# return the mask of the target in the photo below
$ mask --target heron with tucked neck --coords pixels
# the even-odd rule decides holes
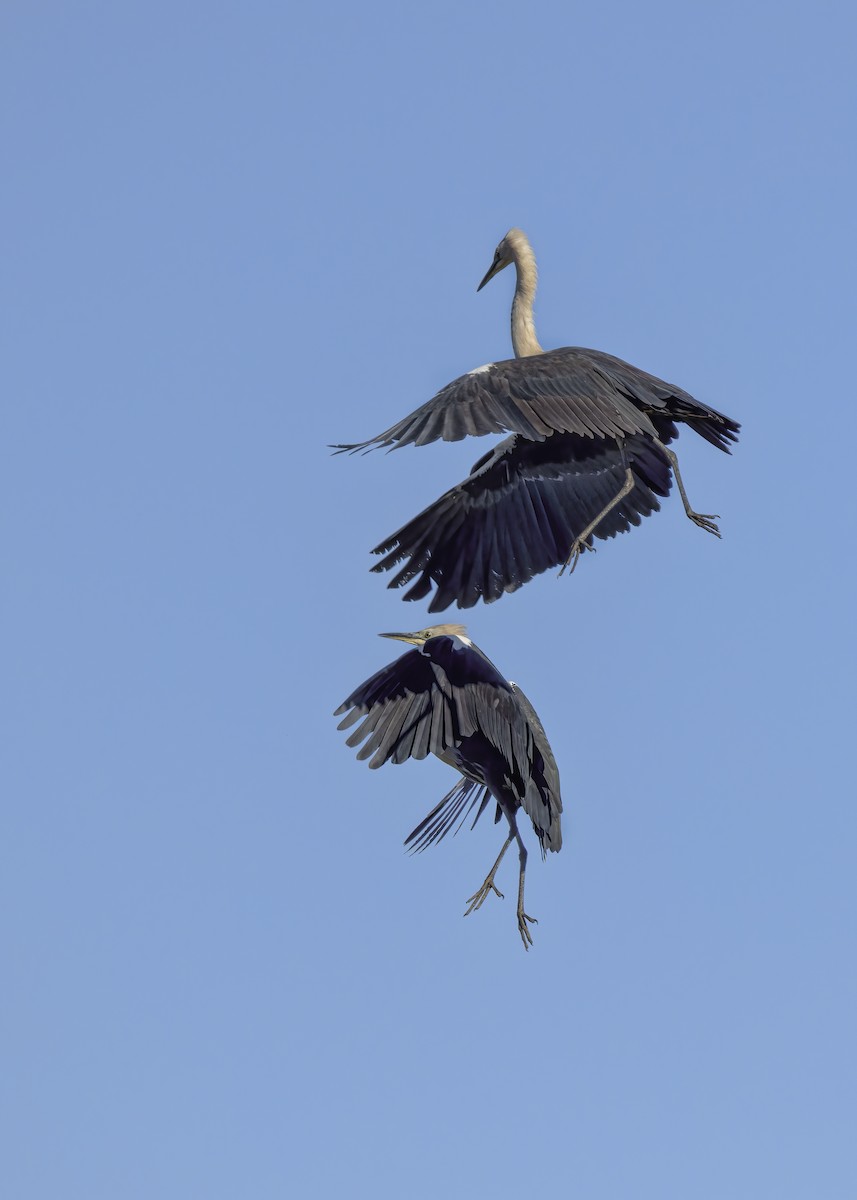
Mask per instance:
[[[362,683],[336,710],[342,731],[356,725],[346,741],[353,748],[363,744],[356,757],[369,760],[369,767],[424,758],[431,753],[460,772],[461,778],[406,839],[406,845],[417,852],[440,840],[454,827],[458,828],[475,808],[474,827],[492,797],[497,805],[495,821],[505,816],[509,834],[483,883],[468,900],[467,916],[481,908],[490,893],[502,898],[494,879],[508,849],[516,841],[520,857],[516,919],[525,950],[534,943],[528,926],[537,922],[524,911],[524,897],[527,850],[517,823],[521,809],[530,818],[544,858],[548,851],[558,852],[562,846],[560,780],[554,756],[537,713],[519,686],[504,677],[459,624],[443,624],[412,632],[385,633],[381,635],[416,647]]]

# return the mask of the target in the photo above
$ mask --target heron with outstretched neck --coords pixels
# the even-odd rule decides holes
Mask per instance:
[[[496,599],[553,566],[574,567],[583,550],[593,549],[593,539],[610,539],[659,509],[674,477],[687,515],[697,526],[719,537],[715,516],[696,512],[690,504],[672,443],[684,423],[722,451],[738,440],[739,424],[681,389],[604,352],[577,347],[543,351],[536,334],[533,311],[537,282],[536,260],[526,234],[514,228],[502,239],[479,289],[508,266],[515,265],[516,286],[510,315],[514,358],[484,365],[458,378],[407,417],[367,442],[336,446],[337,451],[360,451],[499,433],[511,434],[476,462],[469,476],[374,549],[381,559],[373,571],[396,570],[389,587],[410,586],[404,599],[420,600],[436,589],[428,610],[439,611],[454,603],[463,608]]]
[[[460,772],[462,777],[406,839],[405,844],[417,852],[441,840],[454,825],[458,830],[475,807],[474,827],[492,797],[497,804],[495,822],[504,816],[510,830],[497,858],[481,886],[468,900],[465,916],[479,909],[491,892],[502,898],[494,878],[510,845],[517,842],[519,861],[517,924],[525,949],[533,944],[529,925],[537,922],[523,910],[527,851],[516,821],[521,808],[531,820],[543,855],[561,849],[561,801],[558,769],[541,722],[522,689],[507,679],[469,638],[463,625],[445,624],[410,633],[381,634],[416,647],[362,683],[333,714],[344,717],[337,728],[344,730],[360,722],[346,740],[350,748],[362,745],[357,756],[373,767],[434,755]]]

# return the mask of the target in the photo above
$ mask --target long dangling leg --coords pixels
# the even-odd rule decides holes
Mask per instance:
[[[595,550],[588,540],[606,515],[628,495],[635,485],[635,479],[632,471],[627,462],[622,439],[617,439],[617,444],[620,450],[622,460],[622,464],[625,468],[625,480],[619,491],[595,518],[573,542],[567,559],[560,570],[559,577],[563,575],[566,569],[569,568],[569,574],[573,573],[582,550]]]
[[[524,897],[525,873],[527,858],[527,851],[515,825],[514,833],[519,845],[519,860],[520,866],[517,913],[518,928],[526,951],[533,943],[532,936],[527,926],[527,922],[534,924],[538,923],[537,919],[533,918],[524,912]]]
[[[720,538],[721,534],[715,520],[720,516],[716,514],[698,514],[691,508],[680,473],[677,455],[667,446],[653,437],[653,444],[659,448],[671,465],[687,516],[698,526]]]
[[[466,902],[469,906],[465,912],[465,916],[480,908],[492,890],[499,898],[503,899],[503,894],[496,887],[494,883],[494,877],[510,844],[514,839],[516,833],[511,831],[488,875],[478,890]]]

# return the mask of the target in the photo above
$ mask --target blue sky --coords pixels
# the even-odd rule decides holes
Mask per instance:
[[[855,1185],[853,671],[854,17],[848,5],[532,4],[318,6],[297,11],[252,0],[241,5],[7,3],[0,18],[4,160],[2,289],[4,742],[0,882],[3,1193],[22,1198],[572,1195],[602,1200],[847,1197]],[[566,813],[563,853],[528,871],[528,910],[540,920],[527,956],[514,928],[514,863],[499,878],[506,897],[461,920],[503,837],[488,822],[412,860],[401,841],[454,779],[437,761],[367,771],[336,732],[331,710],[393,651],[378,630],[422,627],[427,617],[368,572],[371,547],[465,474],[486,441],[332,459],[326,444],[371,437],[463,371],[509,354],[509,273],[475,295],[499,237],[514,223],[529,232],[540,261],[537,323],[542,344],[597,346],[675,382],[744,423],[731,459],[686,432],[676,445],[692,502],[721,516],[722,542],[692,527],[674,495],[656,517],[583,561],[571,580],[544,575],[502,602],[466,613],[471,636],[536,703],[559,760]]]

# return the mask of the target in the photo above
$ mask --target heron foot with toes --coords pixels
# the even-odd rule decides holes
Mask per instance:
[[[521,907],[518,911],[518,927],[524,946],[527,951],[533,944],[533,938],[527,926],[527,922],[534,924],[538,924],[537,919],[533,918],[525,913]]]
[[[590,540],[586,540],[576,539],[572,545],[567,559],[561,568],[558,575],[560,579],[568,568],[569,575],[573,574],[579,559],[583,551],[589,551],[596,554],[596,548],[592,545]]]
[[[696,525],[720,538],[722,536],[715,521],[719,518],[719,514],[700,514],[688,510],[687,515]]]
[[[496,886],[491,877],[489,876],[473,896],[469,897],[467,901],[468,907],[464,915],[469,915],[480,908],[492,890],[496,894],[498,898],[503,899],[504,895]]]

